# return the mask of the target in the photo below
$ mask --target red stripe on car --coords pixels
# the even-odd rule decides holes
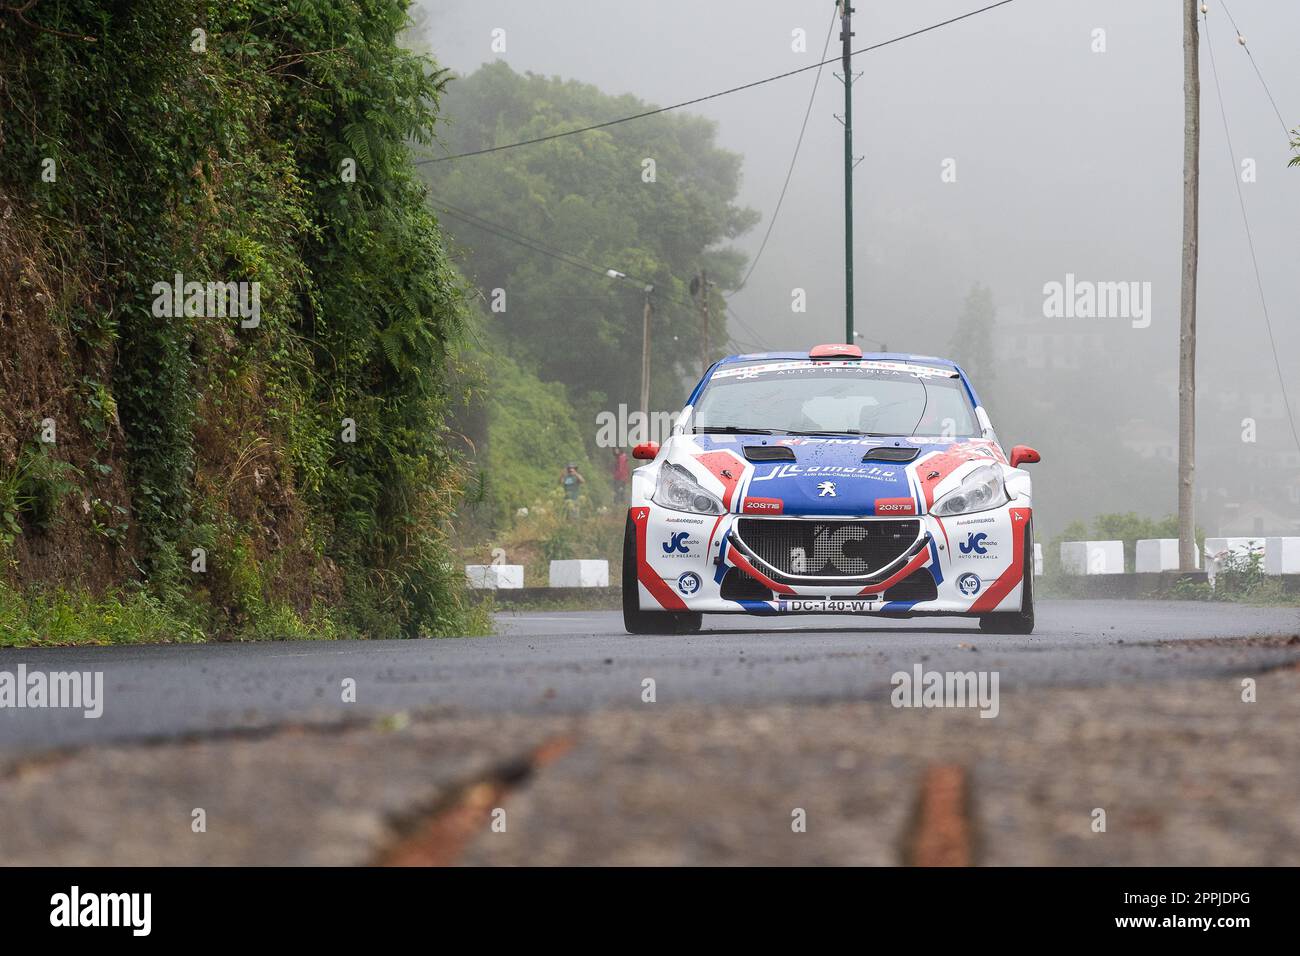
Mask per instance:
[[[883,595],[885,590],[897,583],[924,564],[930,554],[928,546],[919,551],[906,565],[893,575],[882,582],[865,587],[859,594],[879,593]]]
[[[662,607],[668,610],[686,610],[686,603],[663,580],[648,563],[646,553],[647,528],[649,509],[645,507],[631,508],[630,510],[636,533],[637,579],[646,588]]]
[[[1013,555],[1011,564],[975,601],[969,610],[973,613],[981,613],[991,611],[997,607],[1023,577],[1025,556],[1024,551],[1024,528],[1030,520],[1032,509],[1026,508],[1010,508],[1013,542]]]
[[[696,460],[716,478],[724,486],[723,504],[729,511],[735,490],[747,466],[745,461],[731,451],[715,451],[694,456]]]
[[[779,583],[768,577],[752,565],[739,550],[732,546],[728,556],[733,565],[751,575],[777,593],[792,595],[797,593],[790,587]]]

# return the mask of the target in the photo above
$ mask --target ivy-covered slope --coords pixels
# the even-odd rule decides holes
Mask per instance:
[[[33,590],[145,595],[209,633],[272,636],[314,632],[390,636],[463,630],[467,625],[442,536],[462,479],[447,446],[444,418],[464,316],[460,285],[409,164],[407,141],[430,139],[442,74],[395,42],[407,16],[405,0],[143,0],[131,3],[39,0],[0,11],[0,601],[30,600]],[[245,314],[222,314],[220,295],[192,296],[189,283],[243,283]]]

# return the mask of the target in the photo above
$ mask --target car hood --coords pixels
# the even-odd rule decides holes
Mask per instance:
[[[955,486],[977,464],[1006,461],[996,443],[986,439],[920,439],[746,435],[685,435],[672,438],[665,448],[665,459],[689,468],[709,489],[718,492],[730,511],[749,514],[906,516],[924,513],[935,499]],[[757,461],[753,458],[781,455],[785,460]],[[916,452],[910,461],[889,460],[890,456],[906,457]]]

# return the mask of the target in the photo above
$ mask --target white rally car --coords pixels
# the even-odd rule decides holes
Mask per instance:
[[[988,418],[963,370],[948,360],[903,354],[863,354],[856,346],[824,345],[805,353],[763,353],[728,357],[712,367],[694,391],[665,444],[638,444],[633,457],[653,460],[634,471],[624,545],[622,586],[625,627],[631,633],[678,633],[699,630],[702,613],[790,614],[961,615],[977,617],[986,632],[1028,634],[1034,629],[1031,480],[1020,465],[1040,460],[1034,449],[1017,445],[1006,458]]]

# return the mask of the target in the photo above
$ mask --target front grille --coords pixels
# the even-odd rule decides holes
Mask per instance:
[[[727,571],[721,583],[720,590],[720,597],[724,600],[732,600],[736,601],[747,600],[767,601],[772,599],[772,592],[768,587],[739,568],[732,567]]]
[[[919,568],[902,581],[887,590],[882,599],[888,602],[901,601],[923,602],[936,600],[938,595],[935,580],[928,568]]]
[[[786,576],[802,578],[824,578],[863,577],[876,573],[899,558],[916,540],[920,532],[920,520],[824,521],[804,519],[758,519],[740,518],[736,524],[736,535],[759,559]]]

